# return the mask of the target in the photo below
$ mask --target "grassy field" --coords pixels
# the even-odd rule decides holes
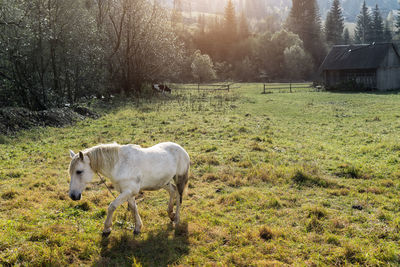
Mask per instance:
[[[19,133],[16,137],[0,137],[0,265],[84,265],[107,266],[141,265],[147,266],[186,265],[230,265],[241,266],[290,265],[400,265],[400,176],[399,165],[400,94],[346,93],[313,92],[309,89],[292,93],[278,93],[261,94],[262,84],[243,84],[240,89],[219,93],[188,91],[175,93],[170,97],[141,101],[110,109],[100,119],[83,121],[72,127],[62,128],[42,128]],[[165,191],[147,192],[138,205],[144,225],[141,236],[133,236],[133,219],[125,204],[115,212],[113,231],[109,238],[103,240],[101,232],[107,208],[113,198],[96,177],[79,202],[73,202],[68,197],[69,178],[67,170],[70,159],[68,149],[76,151],[98,144],[115,141],[121,143],[136,143],[145,147],[164,141],[178,142],[189,152],[192,162],[189,188],[183,202],[182,225],[175,231],[171,226],[166,212],[168,196]]]

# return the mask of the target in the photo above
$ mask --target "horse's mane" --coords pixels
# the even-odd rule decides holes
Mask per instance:
[[[89,157],[92,170],[96,172],[103,170],[111,170],[119,158],[119,155],[120,145],[119,145],[115,143],[113,144],[102,144],[88,149],[82,152]]]

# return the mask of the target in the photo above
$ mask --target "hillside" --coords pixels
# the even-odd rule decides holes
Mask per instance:
[[[292,3],[292,0],[234,0],[237,10],[246,12],[249,17],[261,17],[269,13],[277,13],[283,16],[287,15]],[[177,3],[180,3],[181,8],[185,11],[203,12],[212,13],[219,13],[223,12],[226,0],[215,1],[213,0],[178,0]],[[354,21],[359,13],[362,4],[364,0],[341,0],[342,5],[346,19],[349,21]],[[377,4],[379,5],[384,17],[386,17],[390,12],[399,8],[398,0],[366,0],[368,6],[373,7]],[[317,0],[319,5],[322,17],[324,17],[331,5],[332,0]],[[167,6],[172,7],[174,0],[160,0]]]

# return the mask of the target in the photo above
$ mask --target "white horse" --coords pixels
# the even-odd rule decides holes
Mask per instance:
[[[142,226],[142,222],[136,205],[135,196],[142,191],[151,191],[163,188],[169,192],[170,197],[168,207],[168,214],[172,222],[178,225],[180,218],[179,211],[182,200],[182,196],[188,182],[188,174],[190,163],[190,159],[188,154],[180,145],[171,142],[161,143],[149,148],[142,148],[137,145],[120,145],[116,144],[99,145],[85,150],[76,154],[72,151],[69,152],[72,159],[69,167],[69,171],[71,179],[70,186],[69,195],[72,200],[80,200],[82,193],[86,186],[92,179],[96,172],[110,178],[114,186],[121,194],[109,205],[107,217],[104,224],[103,236],[107,236],[111,233],[112,219],[113,214],[117,207],[127,201],[129,206],[132,211],[135,218],[135,226],[134,233],[139,234]],[[176,210],[174,215],[173,208],[176,201]]]

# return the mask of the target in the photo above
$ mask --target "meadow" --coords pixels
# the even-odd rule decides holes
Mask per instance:
[[[169,96],[121,103],[117,105],[97,107],[102,116],[98,119],[88,119],[66,128],[39,128],[0,138],[0,265],[60,266],[65,265],[120,266],[215,265],[221,266],[316,265],[400,265],[400,179],[399,162],[400,96],[397,92],[385,93],[343,93],[317,92],[310,89],[296,90],[292,93],[272,90],[262,95],[262,84],[242,84],[240,88],[227,92],[178,91]],[[183,201],[182,223],[176,230],[171,226],[167,213],[168,194],[164,191],[146,192],[138,205],[144,225],[140,236],[133,236],[133,218],[125,204],[116,211],[112,234],[107,238],[102,238],[101,232],[108,204],[114,199],[96,176],[83,194],[82,200],[75,202],[68,198],[69,179],[67,170],[70,159],[68,149],[78,151],[96,144],[114,142],[133,143],[146,147],[165,141],[178,142],[188,151],[192,162],[188,189]]]

